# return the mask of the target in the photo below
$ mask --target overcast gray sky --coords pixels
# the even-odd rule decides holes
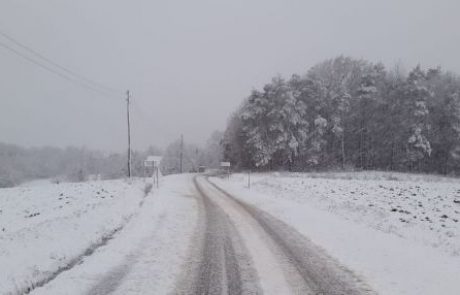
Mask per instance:
[[[0,29],[43,54],[85,76],[123,92],[128,88],[132,90],[134,103],[132,107],[134,148],[144,148],[150,144],[162,146],[184,134],[186,140],[196,143],[203,143],[214,129],[224,130],[228,116],[254,88],[259,88],[277,74],[288,77],[293,73],[304,73],[311,65],[340,54],[382,62],[389,66],[401,60],[408,68],[420,62],[423,66],[438,66],[460,73],[460,1],[456,0],[379,0],[294,1],[284,0],[179,1],[127,0],[0,0]],[[61,146],[75,145],[111,151],[122,151],[126,144],[125,105],[122,97],[106,98],[61,79],[0,48],[0,141],[30,146],[54,145]],[[8,42],[0,36],[0,42]]]

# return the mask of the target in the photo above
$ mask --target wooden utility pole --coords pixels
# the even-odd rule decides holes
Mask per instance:
[[[131,94],[129,90],[128,89],[126,93],[127,97],[126,99],[127,101],[127,117],[128,135],[128,158],[127,162],[128,174],[128,178],[131,178],[131,145],[130,126],[130,100]]]
[[[181,134],[180,152],[180,173],[184,172],[183,171],[183,148],[184,144],[183,139],[183,134]]]

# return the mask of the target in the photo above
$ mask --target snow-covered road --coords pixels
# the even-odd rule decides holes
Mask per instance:
[[[160,188],[145,194],[148,184],[139,179],[130,184],[122,181],[51,185],[0,190],[1,210],[0,221],[7,231],[0,234],[0,261],[2,265],[0,276],[0,294],[104,294],[326,294],[330,295],[355,294],[407,294],[411,295],[458,294],[457,277],[460,264],[457,256],[443,252],[445,248],[436,249],[395,234],[400,232],[397,227],[393,232],[380,232],[369,223],[358,224],[343,217],[344,209],[335,211],[325,209],[310,200],[306,201],[294,191],[296,186],[287,186],[275,179],[263,177],[268,186],[254,177],[256,185],[249,190],[244,187],[244,177],[236,176],[230,180],[192,175],[173,175],[163,178]],[[339,181],[323,189],[341,189]],[[361,187],[361,193],[369,193],[363,185],[353,185],[353,191]],[[314,181],[308,181],[309,185],[321,185]],[[380,187],[390,184],[379,182]],[[378,204],[378,197],[372,199]]]
[[[205,231],[201,254],[203,258],[198,260],[198,266],[195,278],[195,290],[186,294],[329,294],[333,295],[346,294],[375,294],[350,271],[340,266],[329,256],[290,226],[280,221],[269,214],[245,203],[237,199],[202,177],[197,177],[195,182],[205,207]]]
[[[347,294],[372,294],[367,286],[350,271],[339,265],[329,256],[292,228],[272,216],[235,199],[202,177],[184,176],[167,177],[162,189],[146,200],[138,215],[111,241],[86,258],[78,265],[63,273],[42,287],[34,289],[33,294],[328,294],[332,295]]]

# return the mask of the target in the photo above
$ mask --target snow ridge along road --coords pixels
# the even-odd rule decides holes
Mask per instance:
[[[176,294],[308,294],[341,295],[376,294],[350,271],[341,266],[323,251],[294,229],[269,214],[238,200],[211,182],[206,177],[194,177],[195,184],[201,203],[197,233],[191,258],[184,274],[177,287]]]

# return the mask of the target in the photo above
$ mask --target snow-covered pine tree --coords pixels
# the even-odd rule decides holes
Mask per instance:
[[[240,117],[240,113],[243,107],[242,105],[235,113],[231,115],[228,121],[226,130],[223,135],[222,143],[223,155],[223,159],[232,163],[232,167],[233,166],[237,168],[251,168],[251,163],[249,159],[248,153],[246,153],[244,149],[246,140],[244,132],[242,131],[243,125],[242,121]]]
[[[344,124],[350,108],[351,95],[345,91],[341,91],[341,93],[335,94],[332,98],[331,121],[331,130],[334,135],[339,139],[340,143],[341,166],[344,170],[346,161],[345,146],[345,128]]]
[[[405,170],[422,169],[444,173],[455,172],[460,173],[460,80],[457,76],[441,72],[439,68],[425,72],[417,67],[407,75],[398,67],[387,73],[382,65],[374,65],[365,61],[341,56],[316,65],[304,76],[295,75],[287,82],[280,78],[275,78],[260,91],[254,91],[232,118],[224,135],[225,157],[241,167],[282,168],[306,169],[310,166],[325,168],[343,166],[347,163],[358,167],[376,169]]]
[[[272,80],[272,83],[266,86],[264,95],[271,101],[271,108],[267,115],[269,122],[269,136],[273,142],[273,164],[279,167],[287,167],[291,169],[295,166],[295,162],[299,154],[300,146],[304,145],[307,138],[308,126],[308,122],[306,119],[306,112],[307,108],[305,103],[299,99],[300,92],[293,90],[282,78],[278,77]]]
[[[448,131],[444,139],[443,143],[449,146],[449,153],[447,159],[444,163],[444,167],[443,172],[446,173],[450,167],[448,166],[454,166],[451,168],[456,168],[460,167],[460,89],[457,89],[456,91],[448,95],[446,99],[446,109],[448,124]]]
[[[358,60],[342,56],[323,62],[313,67],[308,73],[307,78],[312,80],[316,84],[321,85],[320,90],[321,100],[320,105],[320,109],[317,113],[329,122],[326,135],[327,147],[326,145],[328,166],[345,165],[347,151],[346,150],[348,145],[354,148],[354,138],[349,136],[353,122],[348,123],[352,118],[352,114],[357,111],[351,107],[351,100],[352,96],[360,85],[363,72],[370,65],[362,60]]]
[[[407,79],[405,93],[405,97],[407,101],[407,122],[408,126],[407,153],[408,161],[411,169],[415,168],[420,171],[424,159],[431,155],[431,146],[426,136],[427,133],[430,127],[428,120],[429,111],[427,105],[427,103],[432,94],[425,84],[426,78],[425,72],[418,66],[411,71]]]
[[[372,132],[371,128],[373,118],[376,114],[378,96],[377,79],[381,77],[383,69],[381,65],[377,65],[368,68],[361,78],[361,82],[356,93],[356,99],[357,99],[355,112],[357,113],[359,126],[356,130],[358,135],[357,137],[359,142],[358,146],[359,148],[358,154],[359,156],[359,168],[366,169],[371,166],[371,140]]]
[[[460,167],[460,79],[456,76],[450,73],[443,73],[440,68],[427,70],[427,79],[428,85],[433,93],[433,97],[428,104],[430,112],[429,116],[431,128],[429,135],[432,152],[429,163],[428,169],[445,174]]]
[[[327,131],[328,124],[327,120],[318,114],[314,121],[313,127],[311,130],[309,140],[308,154],[307,163],[311,166],[315,167],[321,164],[323,161],[325,149],[326,142],[325,135]]]
[[[274,148],[273,149],[274,144],[273,140],[269,137],[269,125],[270,123],[267,115],[271,108],[271,103],[265,94],[254,90],[248,99],[247,102],[242,109],[240,115],[240,119],[242,123],[242,131],[244,134],[245,140],[244,147],[245,145],[245,150],[249,155],[251,166],[256,167],[264,167],[268,165],[272,159]]]
[[[299,145],[299,154],[295,169],[301,170],[311,166],[317,167],[322,164],[326,150],[326,134],[328,125],[327,120],[319,115],[322,112],[327,109],[328,105],[325,96],[326,90],[321,81],[305,77],[301,77],[297,75],[293,75],[289,82],[289,85],[298,104],[304,106],[301,118],[302,122],[297,130],[302,133],[299,138],[305,138]],[[318,117],[322,118],[317,121]]]

